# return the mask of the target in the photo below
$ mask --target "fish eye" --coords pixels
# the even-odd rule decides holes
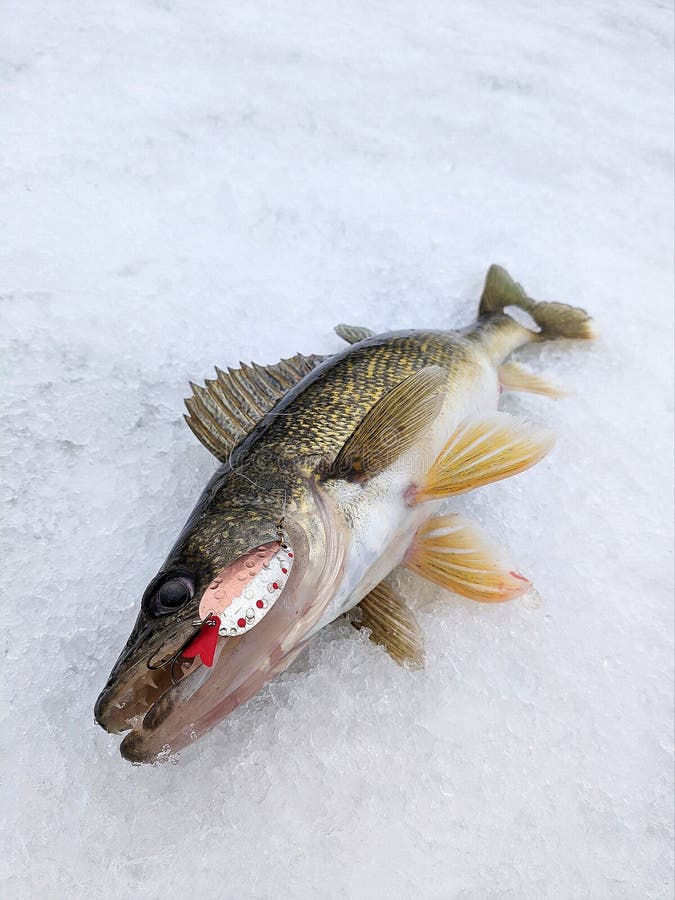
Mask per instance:
[[[149,606],[149,612],[155,616],[166,615],[180,608],[194,596],[194,587],[192,582],[187,576],[174,576],[161,584],[150,599]]]

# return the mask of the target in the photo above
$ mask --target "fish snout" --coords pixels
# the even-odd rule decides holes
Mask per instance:
[[[110,689],[112,682],[109,682],[99,695],[94,706],[94,716],[95,722],[107,732],[117,734],[126,731],[131,727],[122,707],[117,703]]]
[[[117,733],[128,731],[140,717],[144,716],[148,710],[155,702],[172,684],[170,665],[165,665],[155,670],[148,668],[145,658],[141,657],[130,667],[120,672],[116,667],[94,704],[94,720],[108,733]]]

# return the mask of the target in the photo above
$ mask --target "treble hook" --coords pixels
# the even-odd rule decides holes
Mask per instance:
[[[287,549],[288,545],[285,539],[285,535],[283,527],[285,517],[286,516],[282,515],[275,525],[277,534],[277,540],[283,549]]]
[[[162,669],[169,664],[170,667],[169,672],[172,685],[176,685],[180,679],[176,679],[174,672],[175,664],[181,654],[190,641],[192,640],[193,636],[191,635],[189,639],[183,643],[175,653],[168,659],[158,664],[152,664],[151,659],[146,663],[148,670],[155,671]]]
[[[176,685],[180,679],[176,679],[174,673],[175,664],[182,653],[189,645],[195,637],[194,631],[181,645],[175,653],[168,659],[158,664],[152,664],[152,656],[146,664],[147,668],[152,671],[156,671],[170,665],[169,672],[172,684]],[[209,612],[209,614],[202,620],[193,621],[191,626],[200,628],[204,625],[214,626],[218,623],[212,620],[213,612]]]

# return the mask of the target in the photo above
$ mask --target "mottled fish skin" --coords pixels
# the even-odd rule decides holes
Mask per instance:
[[[172,569],[177,562],[189,565],[203,583],[244,550],[274,537],[274,524],[286,507],[304,504],[307,473],[335,455],[372,406],[399,382],[426,365],[435,364],[447,369],[450,382],[458,373],[479,368],[473,340],[457,332],[410,330],[375,336],[348,347],[312,370],[273,407],[238,445],[209,481],[158,575]],[[194,618],[194,611],[183,614],[186,620]]]
[[[457,332],[411,330],[375,336],[351,346],[320,364],[287,393],[232,452],[230,459],[216,471],[168,558],[186,557],[200,565],[202,559],[216,561],[216,568],[223,558],[223,523],[227,532],[243,529],[242,540],[248,541],[269,518],[270,497],[277,516],[287,504],[299,501],[305,490],[303,479],[293,476],[300,472],[318,471],[323,461],[331,461],[372,406],[403,379],[426,366],[436,364],[447,370],[449,383],[481,368],[474,341]],[[241,525],[241,508],[248,508],[255,502],[258,512],[250,523]],[[217,528],[209,528],[205,516],[218,520]]]
[[[266,412],[236,446],[223,444],[225,460],[210,480],[158,574],[145,591],[136,625],[96,704],[95,717],[108,732],[132,730],[121,744],[122,755],[134,762],[152,761],[191,742],[287,667],[320,628],[362,600],[403,560],[418,527],[431,516],[441,497],[415,505],[408,493],[424,477],[450,435],[468,417],[497,408],[499,390],[497,367],[513,349],[528,342],[554,338],[592,336],[586,312],[562,305],[533,302],[503,269],[490,268],[476,325],[462,331],[430,330],[401,331],[368,337],[321,361]],[[296,559],[279,598],[261,621],[244,634],[219,640],[211,673],[181,656],[177,684],[174,678],[174,661],[194,635],[200,599],[214,578],[254,547],[279,539],[280,523]],[[359,484],[330,471],[339,453],[374,407],[407,379],[418,380],[424,369],[433,374],[437,402],[434,422]],[[158,586],[179,576],[189,579],[194,594],[170,615],[153,608]],[[540,334],[523,327],[502,311],[508,303],[528,310],[542,330]],[[242,418],[255,422],[255,414],[246,408]]]
[[[426,366],[434,364],[447,369],[450,380],[461,368],[478,366],[473,341],[457,332],[411,330],[389,333],[372,337],[351,346],[321,364],[304,378],[262,421],[249,440],[245,440],[238,450],[255,453],[254,444],[264,436],[264,448],[272,448],[285,455],[317,455],[332,459],[371,407],[387,392],[408,376]]]

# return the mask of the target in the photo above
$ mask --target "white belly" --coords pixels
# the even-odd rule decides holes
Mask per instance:
[[[448,439],[464,419],[475,414],[496,409],[499,397],[499,384],[495,367],[481,353],[481,367],[467,374],[464,384],[454,383],[432,428],[427,435],[386,470],[362,485],[341,481],[332,482],[329,486],[335,505],[344,517],[344,526],[351,535],[344,576],[336,592],[313,629],[312,634],[356,605],[387,575],[402,562],[420,525],[436,513],[442,501],[428,502],[412,507],[405,500],[406,491],[415,480],[427,472]]]

